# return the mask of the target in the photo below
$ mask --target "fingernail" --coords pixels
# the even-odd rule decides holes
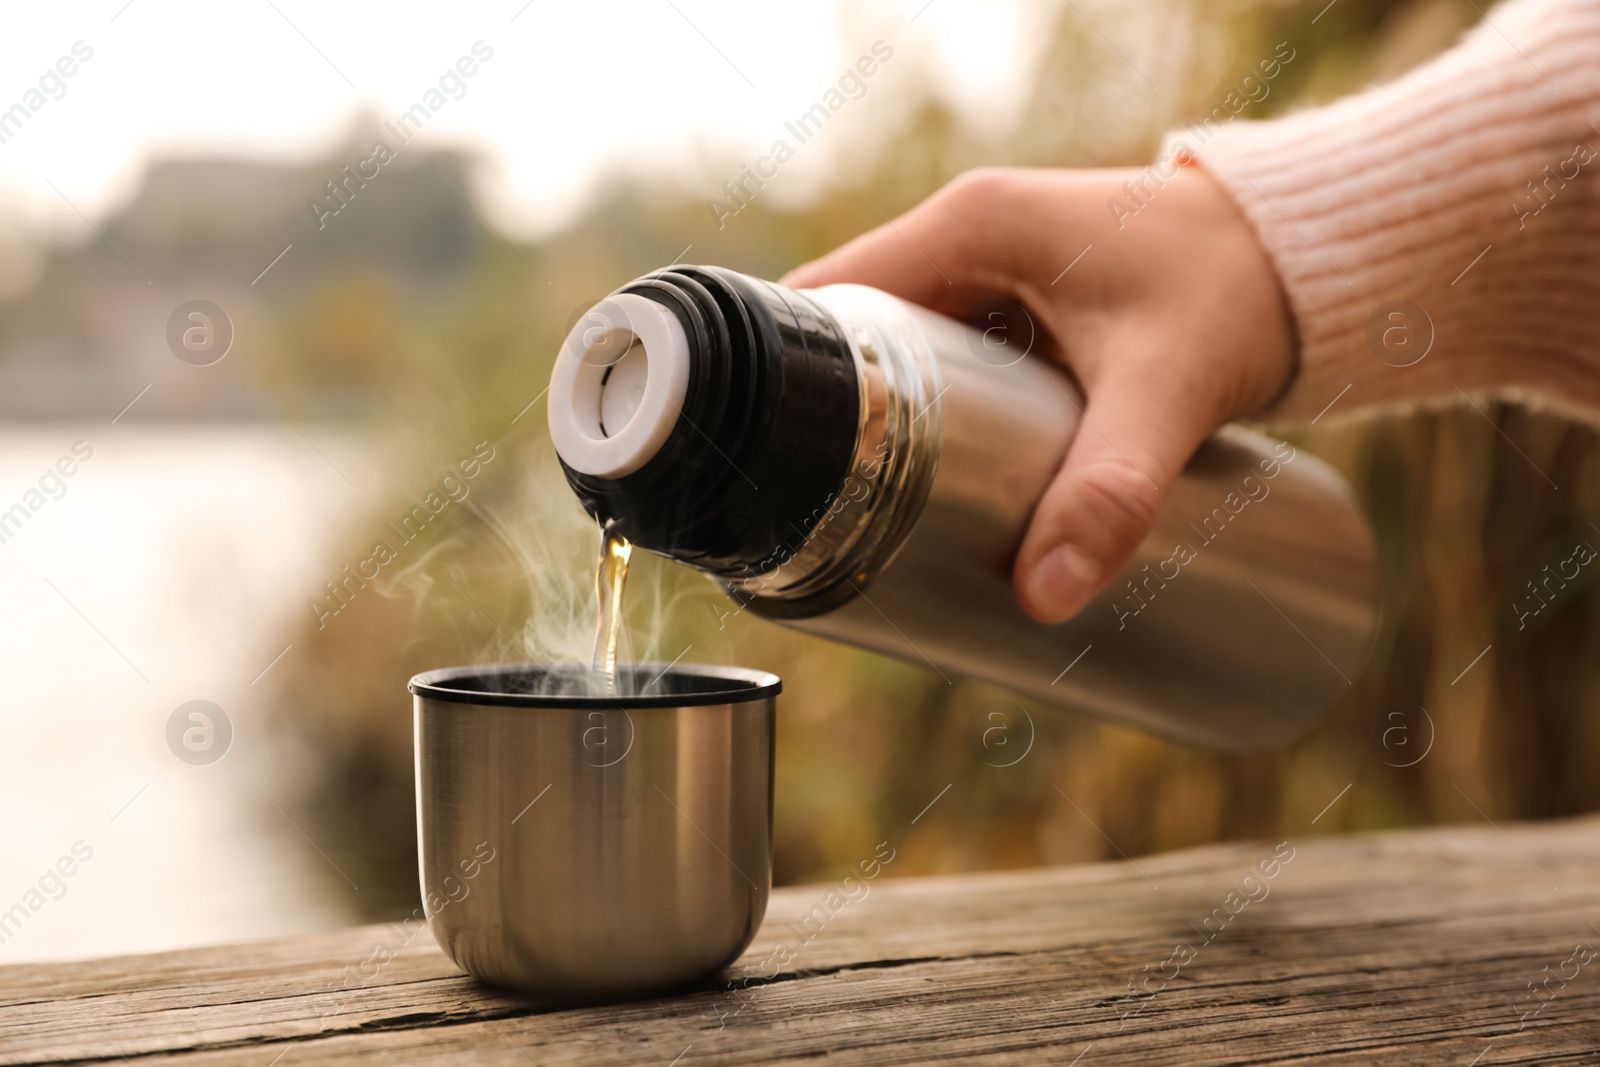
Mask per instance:
[[[1038,613],[1054,621],[1064,621],[1081,608],[1091,595],[1101,576],[1101,569],[1097,563],[1073,545],[1063,544],[1051,550],[1036,566],[1028,585],[1029,599]]]

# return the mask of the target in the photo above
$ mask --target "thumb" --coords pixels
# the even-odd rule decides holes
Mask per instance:
[[[1014,584],[1023,609],[1040,621],[1059,624],[1078,612],[1120,573],[1152,528],[1168,488],[1211,429],[1198,415],[1193,398],[1170,386],[1158,391],[1129,364],[1120,371],[1106,374],[1098,381],[1062,466],[1037,507],[1015,563]]]

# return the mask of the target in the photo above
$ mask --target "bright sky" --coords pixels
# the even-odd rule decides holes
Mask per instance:
[[[507,228],[530,236],[555,223],[578,203],[597,170],[620,159],[644,169],[671,168],[713,195],[727,175],[698,172],[694,147],[717,147],[751,162],[782,132],[783,123],[813,105],[872,41],[884,38],[897,58],[870,79],[867,98],[842,110],[818,143],[849,137],[848,121],[904,97],[917,56],[934,63],[941,91],[971,117],[1002,117],[1031,69],[1039,19],[1022,0],[827,0],[793,4],[742,0],[602,0],[585,3],[515,0],[474,3],[332,4],[319,0],[99,0],[92,3],[15,5],[0,40],[0,113],[19,103],[38,107],[0,147],[0,211],[36,232],[45,225],[67,234],[84,226],[66,200],[94,219],[129,195],[150,155],[240,155],[298,160],[324,153],[364,105],[390,120],[417,101],[479,39],[494,52],[427,126],[426,137],[479,147],[491,162],[482,177],[486,202]],[[831,150],[826,147],[783,173],[800,193]],[[59,82],[48,72],[81,41],[93,54]]]

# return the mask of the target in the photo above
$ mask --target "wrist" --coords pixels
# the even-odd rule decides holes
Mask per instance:
[[[1179,284],[1193,288],[1211,306],[1199,309],[1202,323],[1218,317],[1232,321],[1219,331],[1222,350],[1217,353],[1235,386],[1225,399],[1223,417],[1230,419],[1260,414],[1291,388],[1298,369],[1298,337],[1293,310],[1276,266],[1252,223],[1222,183],[1191,159],[1183,159],[1174,183],[1181,215],[1175,240],[1179,256],[1187,252]]]

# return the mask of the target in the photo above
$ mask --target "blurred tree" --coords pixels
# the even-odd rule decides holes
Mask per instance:
[[[391,573],[322,626],[309,610],[293,640],[305,657],[275,672],[280,729],[302,735],[311,754],[293,816],[364,889],[352,904],[374,919],[407,913],[417,902],[408,676],[428,667],[487,659],[583,654],[594,536],[551,461],[539,403],[557,345],[576,315],[618,283],[682,257],[772,277],[911,206],[962,170],[985,163],[1082,167],[1148,161],[1163,131],[1206,113],[1282,40],[1296,53],[1245,119],[1336,96],[1406,69],[1445,47],[1477,12],[1452,0],[1051,4],[1031,86],[1009,122],[966,120],[911,51],[894,61],[905,95],[874,85],[865,135],[835,144],[826,182],[809,203],[785,207],[769,189],[720,227],[705,201],[721,191],[620,172],[602,183],[568,228],[537,244],[512,244],[480,214],[470,157],[409,147],[319,227],[307,202],[370,149],[374,122],[365,119],[329,158],[298,168],[219,160],[153,164],[140,193],[106,228],[134,262],[159,264],[162,284],[149,286],[105,243],[52,251],[33,290],[2,305],[0,346],[19,357],[0,365],[0,413],[113,413],[152,375],[178,375],[158,342],[130,350],[129,338],[158,338],[170,307],[198,294],[223,302],[249,339],[248,357],[222,363],[205,383],[157,391],[146,415],[270,414],[249,385],[258,380],[296,414],[364,421],[381,445],[397,485],[330,568],[366,552],[374,536],[480,439],[498,450],[468,498],[408,548]],[[630,589],[631,654],[753,664],[785,676],[777,765],[777,876],[781,882],[834,876],[887,838],[900,849],[892,875],[1112,858],[1239,836],[1298,834],[1348,784],[1351,791],[1315,825],[1322,832],[1466,819],[1547,816],[1600,808],[1600,781],[1587,771],[1600,752],[1600,611],[1589,569],[1524,626],[1517,615],[1528,583],[1583,541],[1600,546],[1600,444],[1594,431],[1510,403],[1479,401],[1480,411],[1454,406],[1283,431],[1345,472],[1370,510],[1383,549],[1386,614],[1369,669],[1319,731],[1284,749],[1229,757],[1199,752],[1019,700],[999,690],[805,638],[743,616],[720,622],[717,592],[696,576],[645,558]],[[704,174],[737,174],[741,160],[709,156]],[[271,261],[270,286],[250,282]]]

